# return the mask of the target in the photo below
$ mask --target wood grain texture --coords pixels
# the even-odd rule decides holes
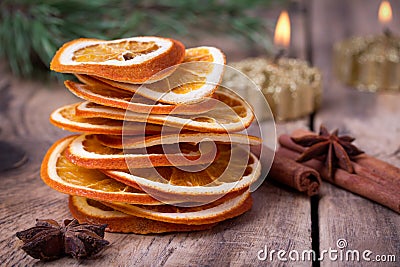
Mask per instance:
[[[212,230],[199,232],[156,235],[112,234],[106,232],[106,239],[110,241],[111,245],[93,259],[79,262],[83,265],[90,264],[94,266],[147,266],[151,265],[170,266],[192,266],[196,265],[209,266],[227,266],[258,265],[257,252],[266,246],[270,249],[310,249],[310,235],[307,229],[309,222],[309,214],[307,210],[307,198],[271,185],[264,185],[254,196],[255,204],[251,211],[236,219],[232,219],[220,224]],[[29,265],[37,262],[16,248],[19,243],[13,235],[17,230],[29,226],[37,216],[47,216],[51,213],[51,217],[59,220],[69,216],[66,206],[67,197],[56,192],[48,194],[49,201],[42,201],[45,197],[39,191],[47,195],[46,188],[39,190],[33,190],[38,193],[37,198],[25,198],[18,203],[13,204],[14,209],[6,211],[2,220],[2,240],[0,244],[0,248],[3,252],[0,260],[7,265],[17,265],[21,263]],[[50,266],[67,266],[77,264],[75,259],[65,258],[45,265]],[[290,216],[282,216],[282,207],[287,206],[287,211]],[[20,206],[30,209],[30,213],[20,211]],[[280,205],[281,209],[271,207]],[[302,266],[311,266],[308,262]]]
[[[368,153],[392,164],[400,167],[400,119],[400,95],[392,93],[381,93],[377,94],[362,92],[347,87],[336,80],[332,73],[332,47],[333,43],[353,35],[375,34],[381,32],[381,27],[376,19],[379,1],[364,1],[360,0],[352,1],[324,1],[313,1],[313,20],[320,22],[313,27],[314,39],[314,64],[322,70],[324,79],[324,100],[322,108],[317,115],[315,123],[318,127],[322,122],[330,129],[340,128],[341,133],[354,136],[358,146]],[[382,266],[398,266],[400,254],[400,216],[394,212],[380,205],[331,185],[324,184],[319,203],[319,216],[320,250],[331,248],[337,249],[336,242],[340,237],[348,241],[348,249],[371,250],[375,254],[396,254],[397,263],[382,263]],[[359,266],[361,263],[324,260],[320,266]],[[400,23],[398,15],[392,25],[394,31],[398,33]],[[396,1],[391,1],[394,12],[400,11],[400,3]],[[371,263],[362,262],[362,266],[376,266],[377,262]]]

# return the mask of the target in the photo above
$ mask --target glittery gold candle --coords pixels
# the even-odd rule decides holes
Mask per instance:
[[[357,37],[338,43],[334,47],[334,69],[336,74],[340,80],[349,85],[363,90],[376,91],[391,90],[400,91],[400,38],[388,35],[379,36]]]
[[[338,77],[344,83],[362,90],[375,91],[383,91],[387,90],[396,91],[400,91],[400,37],[395,35],[387,29],[384,34],[376,36],[354,37],[335,44],[334,47],[334,56],[333,61],[335,73]],[[383,25],[391,20],[391,12],[390,5],[387,1],[383,1],[379,10],[379,19]]]
[[[282,58],[274,62],[273,60],[262,58],[251,58],[239,62],[228,64],[247,75],[261,90],[271,108],[276,120],[280,121],[294,119],[310,114],[320,106],[322,93],[321,76],[320,72],[315,68],[310,67],[306,62],[298,59]],[[250,93],[245,97],[255,109],[264,102],[257,94],[251,95]],[[225,79],[235,83],[235,77],[224,77]]]
[[[281,47],[280,51],[274,59],[257,58],[247,59],[243,61],[230,64],[229,65],[237,69],[247,75],[259,87],[268,103],[274,116],[277,121],[296,119],[311,113],[319,107],[321,100],[321,73],[315,68],[310,67],[307,62],[297,59],[293,59],[282,57],[284,51],[289,47],[290,41],[290,33],[291,29],[289,16],[287,12],[283,11],[280,15],[277,22],[274,38],[275,46]],[[268,119],[268,114],[262,112],[262,108],[265,103],[265,99],[260,99],[259,94],[249,91],[245,94],[245,98],[252,104],[257,114],[263,114],[260,119]],[[225,77],[226,80],[235,83],[240,81],[235,81],[235,77]]]

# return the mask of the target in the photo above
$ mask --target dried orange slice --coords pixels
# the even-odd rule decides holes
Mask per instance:
[[[125,134],[131,135],[156,134],[160,133],[163,129],[164,132],[170,132],[177,131],[172,128],[164,127],[157,125],[134,122],[125,123],[123,130],[123,121],[104,118],[85,118],[76,116],[75,113],[76,104],[72,104],[60,108],[51,113],[50,122],[56,126],[63,129],[74,132],[82,132],[94,134],[101,134],[122,135],[123,131]]]
[[[93,117],[108,118],[120,120],[140,122],[144,122],[190,130],[205,132],[236,132],[247,128],[255,118],[251,107],[248,103],[235,93],[225,88],[220,87],[215,93],[217,97],[215,107],[210,111],[197,115],[167,115],[151,114],[147,115],[138,113],[131,112],[115,108],[107,107],[90,102],[83,102],[76,107],[76,115],[84,117]]]
[[[237,144],[260,146],[263,140],[257,137],[243,134],[233,133],[229,134],[225,133],[208,133],[190,132],[192,133],[167,134],[169,133],[146,136],[126,136],[124,137],[112,135],[97,135],[96,138],[102,144],[109,147],[123,149],[133,149],[154,146],[188,142],[196,144],[205,141],[211,141],[215,142]]]
[[[261,165],[256,156],[237,145],[220,145],[219,143],[218,148],[219,154],[217,159],[212,163],[195,172],[191,172],[177,167],[158,167],[150,169],[146,168],[142,169],[130,169],[130,171],[106,170],[101,170],[107,175],[125,184],[139,185],[142,189],[151,195],[160,200],[167,203],[172,200],[177,200],[189,202],[197,202],[212,201],[217,199],[226,194],[241,190],[248,187],[260,177],[261,173]]]
[[[212,95],[217,88],[222,79],[225,62],[225,55],[218,49],[214,47],[205,47],[186,49],[184,62],[170,75],[166,78],[155,83],[147,84],[140,86],[134,85],[127,83],[116,82],[115,79],[106,79],[100,78],[100,80],[115,87],[140,94],[147,98],[164,103],[176,104],[193,103],[201,101],[205,97]]]
[[[41,175],[42,179],[47,185],[60,192],[73,195],[83,196],[104,201],[121,201],[127,203],[131,203],[151,205],[163,204],[142,191],[130,186],[121,183],[109,177],[97,170],[83,168],[75,165],[65,158],[65,150],[68,146],[77,136],[70,136],[60,140],[53,144],[44,157],[41,167]]]
[[[216,225],[215,223],[198,225],[175,224],[152,220],[131,215],[126,214],[115,210],[97,201],[83,197],[75,196],[70,196],[69,201],[69,208],[72,215],[81,223],[107,224],[106,231],[113,232],[144,234],[174,232],[196,231],[209,229]],[[246,205],[243,209],[247,209]]]
[[[239,215],[251,208],[251,200],[250,192],[247,191],[239,195],[224,202],[218,201],[206,205],[195,207],[179,207],[167,205],[157,206],[151,206],[137,205],[114,202],[101,202],[104,204],[114,209],[122,212],[128,214],[153,220],[171,223],[176,223],[194,225],[216,223]],[[250,204],[245,204],[247,200]]]
[[[155,74],[163,70],[182,62],[185,54],[185,47],[178,41],[171,39],[156,37],[133,37],[129,38],[109,41],[94,39],[77,39],[64,44],[56,53],[50,64],[51,70],[66,73],[78,73],[94,75],[108,79],[129,83],[142,83],[147,81]],[[165,71],[156,78],[161,79],[171,74],[173,67],[169,72]]]
[[[203,113],[212,109],[214,106],[212,101],[208,101],[208,98],[203,99],[202,101],[191,105],[177,105],[163,104],[146,98],[134,93],[111,87],[110,85],[98,83],[97,85],[89,85],[77,83],[70,81],[65,81],[64,84],[72,93],[79,97],[92,102],[106,106],[114,107],[129,110],[134,112],[150,114],[196,114]]]
[[[160,166],[172,166],[170,165],[182,166],[204,164],[212,162],[216,154],[214,147],[210,144],[204,142],[200,145],[194,145],[186,143],[180,144],[179,147],[171,147],[175,151],[167,155],[164,152],[165,147],[161,146],[155,146],[147,148],[127,150],[112,148],[103,145],[98,141],[94,135],[82,135],[72,140],[65,153],[66,158],[76,165],[91,169],[128,169],[128,166],[132,168],[146,168]]]

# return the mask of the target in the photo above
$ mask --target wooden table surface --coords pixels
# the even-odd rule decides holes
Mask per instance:
[[[368,249],[375,255],[395,255],[397,262],[385,263],[381,266],[400,266],[400,216],[387,208],[332,185],[324,183],[318,196],[311,199],[290,189],[266,181],[254,194],[254,205],[251,211],[237,218],[221,223],[210,231],[155,235],[115,234],[107,233],[106,238],[112,244],[94,259],[79,262],[71,258],[65,258],[46,264],[50,266],[71,265],[115,266],[146,266],[150,265],[181,266],[196,265],[215,266],[264,265],[270,262],[260,262],[257,258],[257,252],[265,247],[269,250],[314,250],[318,253],[325,249],[337,249],[337,239],[346,239],[349,249],[362,251]],[[370,154],[400,167],[400,93],[367,93],[348,88],[336,80],[332,73],[331,60],[333,43],[355,34],[377,33],[381,30],[376,18],[379,1],[365,0],[345,1],[315,0],[309,2],[311,32],[307,33],[302,25],[308,25],[303,13],[293,14],[292,21],[294,34],[292,46],[298,57],[310,59],[323,72],[324,87],[323,106],[314,116],[276,125],[278,133],[286,133],[298,127],[319,126],[322,122],[331,129],[336,128],[357,138],[357,144]],[[0,141],[10,143],[25,152],[26,160],[12,169],[0,171],[0,265],[10,266],[43,265],[17,248],[20,244],[15,236],[15,232],[32,226],[36,218],[53,218],[60,221],[71,216],[67,207],[67,196],[51,189],[42,182],[39,175],[41,161],[48,147],[58,139],[69,134],[51,125],[48,120],[49,114],[59,106],[79,101],[61,85],[21,80],[12,77],[4,67],[0,71]],[[285,263],[277,261],[275,256],[275,265],[325,266],[353,266],[361,263],[333,261],[326,259],[320,263],[307,261]],[[393,30],[399,34],[400,1],[391,1],[394,12]],[[227,57],[245,57],[237,47],[226,46]],[[10,159],[15,155],[4,149],[0,153]],[[216,43],[224,48],[224,42],[217,39]],[[376,267],[377,262],[368,264]]]

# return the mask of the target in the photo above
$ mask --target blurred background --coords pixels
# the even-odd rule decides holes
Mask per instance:
[[[26,78],[49,78],[49,63],[56,50],[64,43],[73,39],[82,37],[89,38],[112,39],[144,35],[155,35],[179,39],[188,47],[209,45],[221,48],[227,56],[228,63],[248,57],[275,55],[276,49],[273,44],[273,35],[275,24],[280,12],[285,9],[289,11],[292,27],[291,45],[289,51],[289,56],[310,59],[312,51],[305,52],[312,42],[321,46],[333,46],[329,38],[313,38],[310,33],[317,35],[330,35],[330,32],[320,33],[327,26],[334,31],[341,32],[341,36],[374,34],[382,32],[382,27],[376,18],[380,0],[371,0],[339,1],[325,1],[321,4],[314,0],[187,0],[125,0],[121,1],[113,0],[44,0],[40,1],[26,0],[0,0],[0,57],[15,76]],[[319,20],[330,12],[341,14],[348,22],[345,28],[334,26],[341,23],[337,21]],[[389,26],[396,31],[400,23],[400,16],[398,16],[398,1],[392,1],[394,13],[393,20]],[[318,18],[319,24],[312,23]]]

